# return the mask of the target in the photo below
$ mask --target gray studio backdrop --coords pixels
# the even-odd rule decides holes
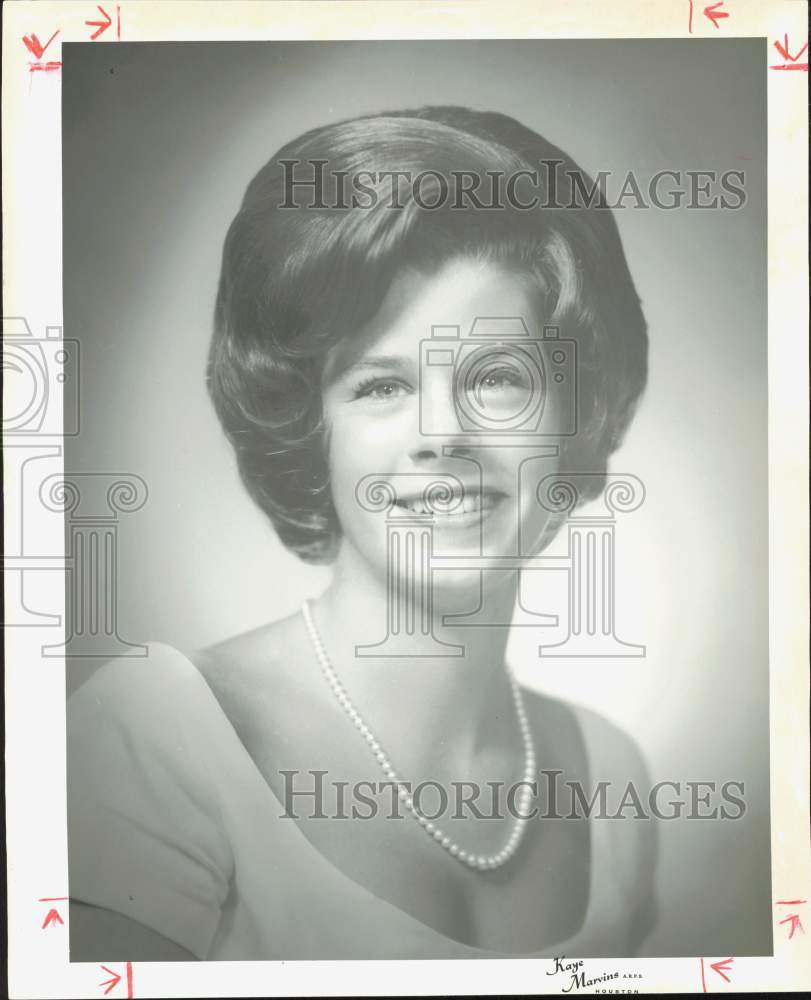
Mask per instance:
[[[648,492],[643,507],[617,527],[617,620],[620,637],[648,645],[646,658],[613,661],[537,660],[537,637],[524,629],[510,644],[516,672],[525,683],[600,710],[634,734],[647,755],[654,780],[744,780],[748,810],[738,822],[662,822],[659,878],[662,918],[645,947],[650,956],[771,954],[768,789],[766,167],[764,40],[397,41],[63,45],[64,335],[81,341],[81,434],[65,443],[66,470],[132,472],[146,480],[150,495],[144,509],[121,518],[119,545],[120,634],[132,641],[156,640],[190,650],[289,613],[326,584],[328,570],[306,566],[284,551],[237,481],[234,462],[206,397],[203,376],[223,237],[250,178],[281,144],[309,128],[354,115],[429,103],[462,104],[511,114],[543,134],[592,174],[602,170],[648,178],[659,170],[744,170],[747,202],[739,211],[622,209],[616,217],[651,331],[650,379],[643,406],[612,468],[640,476]],[[72,663],[68,667],[69,690],[98,664]]]

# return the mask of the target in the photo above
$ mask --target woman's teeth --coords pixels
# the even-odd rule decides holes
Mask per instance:
[[[460,498],[456,497],[448,503],[436,501],[434,505],[428,505],[420,498],[404,498],[397,501],[397,505],[414,513],[423,514],[432,514],[438,517],[453,517],[488,510],[495,506],[498,496],[491,493],[468,492]]]

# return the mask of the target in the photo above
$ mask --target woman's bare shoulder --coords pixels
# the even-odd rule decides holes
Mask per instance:
[[[220,641],[189,655],[240,734],[257,729],[256,739],[262,726],[268,726],[271,733],[285,729],[283,715],[289,714],[291,707],[320,692],[320,678],[300,615],[295,614]]]
[[[275,683],[283,683],[291,673],[291,667],[308,654],[309,649],[302,621],[297,613],[227,638],[195,651],[189,655],[209,682],[213,681],[219,686],[248,683],[253,686],[257,680],[271,680]]]
[[[642,793],[651,784],[645,755],[638,741],[632,733],[595,710],[579,704],[571,704],[579,723],[595,777],[599,780],[610,779],[618,783],[633,782]]]
[[[284,618],[271,621],[262,625],[216,642],[195,652],[195,656],[205,660],[212,664],[217,663],[222,669],[237,664],[266,664],[277,660],[288,642],[295,641],[299,629],[297,625],[298,614],[293,614]]]
[[[88,701],[103,699],[109,710],[117,706],[124,709],[134,706],[134,701],[145,704],[156,698],[162,702],[175,695],[185,701],[190,685],[200,691],[205,689],[194,663],[188,654],[176,647],[163,642],[149,641],[129,655],[120,655],[104,661],[79,661],[70,671],[67,688],[69,712]]]

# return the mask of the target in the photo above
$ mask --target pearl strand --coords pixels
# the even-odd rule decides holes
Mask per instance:
[[[490,855],[477,855],[463,849],[438,827],[419,812],[405,784],[395,771],[375,735],[352,703],[333,668],[312,615],[309,602],[305,600],[302,605],[302,615],[321,670],[327,682],[345,713],[364,739],[386,777],[399,786],[398,797],[429,837],[454,858],[468,867],[483,870],[499,868],[515,854],[523,837],[528,820],[524,817],[531,795],[530,785],[535,777],[536,762],[534,746],[521,692],[510,671],[507,671],[513,695],[525,753],[523,784],[518,795],[517,810],[518,814],[506,844],[497,853]]]

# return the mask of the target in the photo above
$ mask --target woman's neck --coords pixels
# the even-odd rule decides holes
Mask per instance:
[[[332,583],[313,605],[314,618],[330,659],[350,698],[387,752],[402,768],[424,775],[433,768],[440,773],[457,770],[466,771],[477,762],[520,753],[520,743],[504,658],[509,629],[506,625],[469,627],[442,624],[445,615],[472,613],[482,601],[479,613],[486,621],[510,623],[515,600],[515,582],[508,579],[479,593],[479,587],[445,588],[434,595],[427,623],[420,617],[426,608],[417,608],[413,635],[401,628],[397,643],[377,646],[391,634],[389,622],[390,593],[387,581],[374,575],[365,561],[346,547],[338,558]],[[437,640],[445,644],[448,655],[437,655]],[[421,621],[431,628],[420,628]]]

